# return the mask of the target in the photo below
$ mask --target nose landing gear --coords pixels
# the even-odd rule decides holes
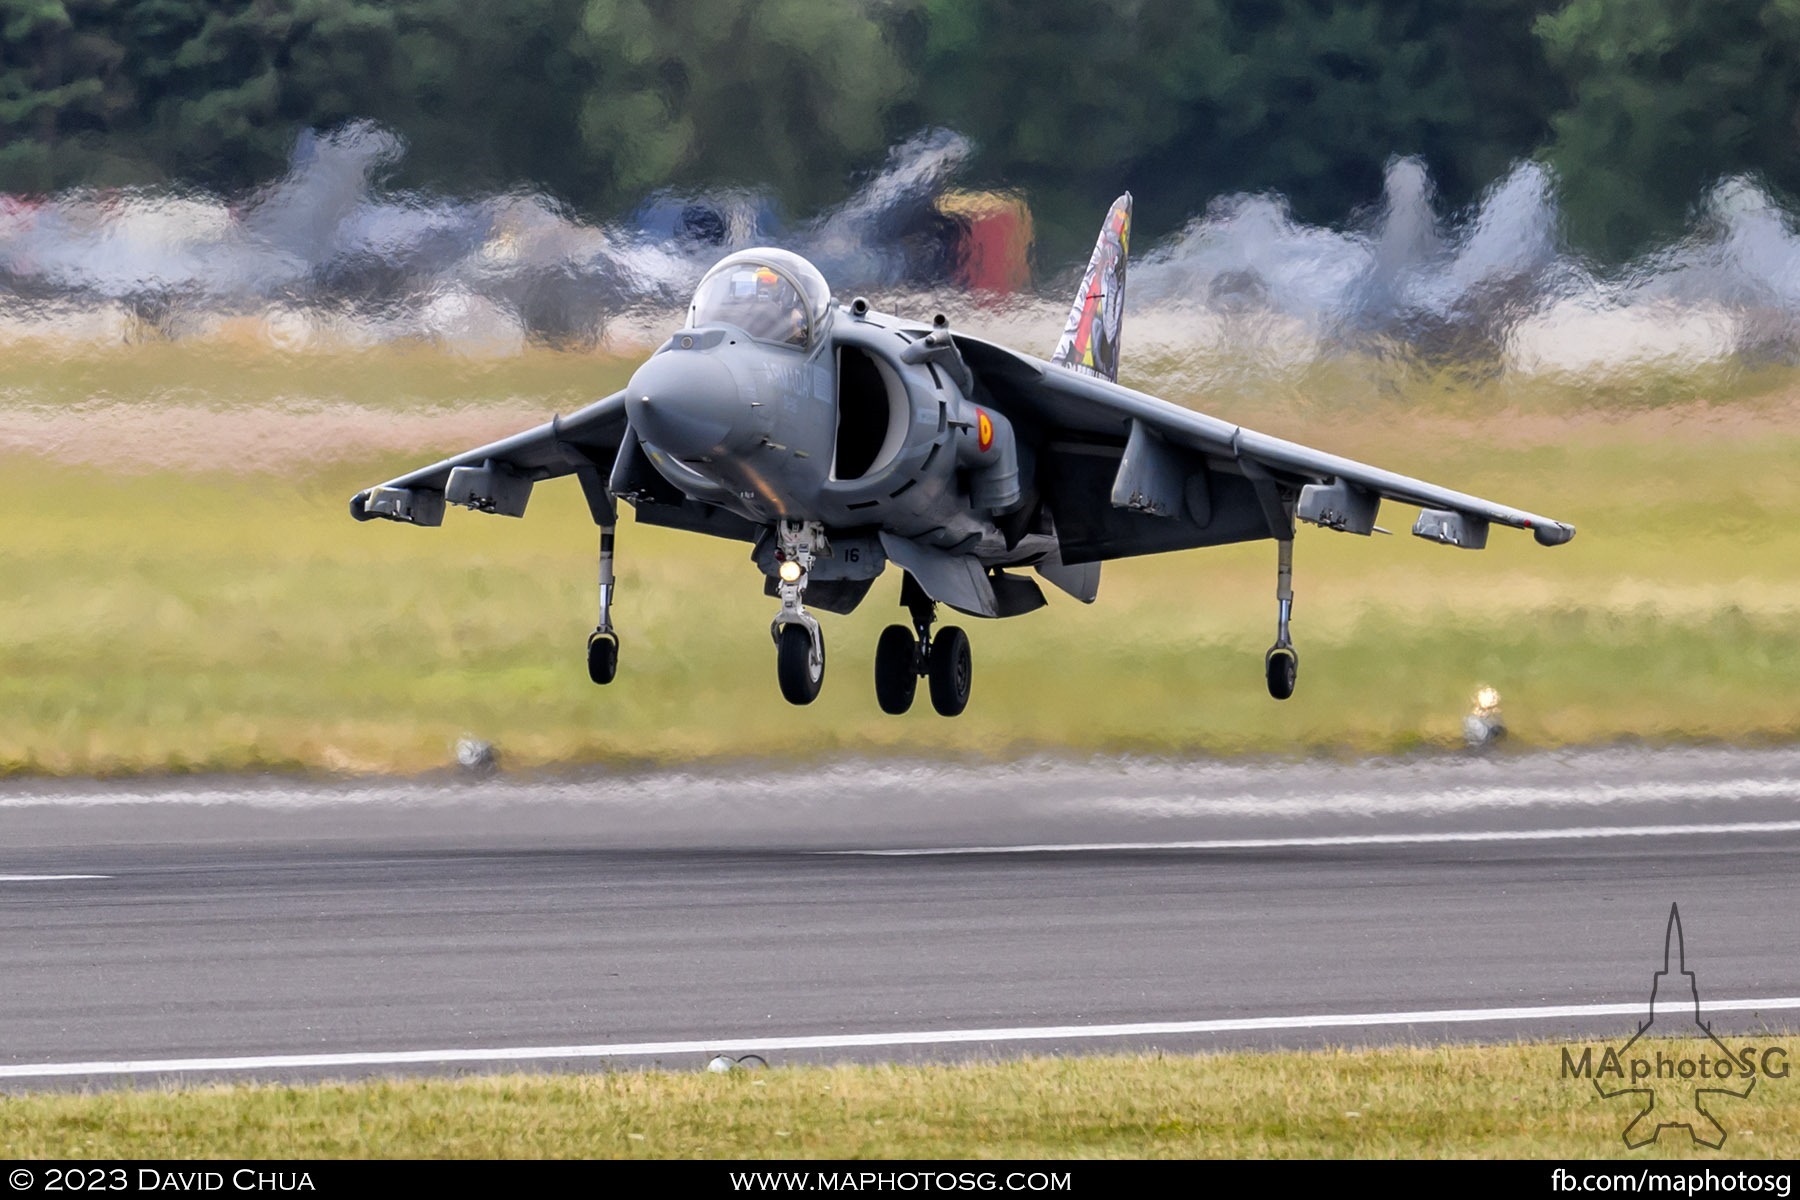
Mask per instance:
[[[778,590],[782,606],[770,629],[777,648],[777,677],[783,695],[792,705],[807,705],[817,698],[822,686],[825,664],[825,651],[822,632],[816,618],[803,608],[802,598],[814,559],[829,548],[820,523],[782,520],[777,527]]]

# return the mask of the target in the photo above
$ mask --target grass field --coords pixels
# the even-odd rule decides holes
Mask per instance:
[[[976,692],[964,718],[881,715],[870,683],[876,634],[899,615],[897,578],[884,579],[852,618],[826,617],[829,669],[821,702],[799,711],[779,700],[767,624],[774,610],[742,545],[625,524],[620,535],[621,678],[603,690],[586,681],[581,648],[592,622],[594,530],[572,483],[540,487],[523,522],[453,511],[439,530],[350,522],[344,504],[355,489],[607,391],[626,369],[616,361],[547,354],[474,365],[419,352],[311,360],[148,347],[106,358],[15,363],[0,380],[0,773],[55,774],[264,768],[409,772],[443,765],[465,731],[495,742],[508,766],[895,753],[1003,757],[1021,752],[1358,753],[1459,744],[1459,721],[1477,684],[1499,687],[1516,745],[1547,746],[1617,740],[1794,740],[1800,729],[1792,682],[1800,673],[1800,388],[1791,372],[1733,378],[1716,404],[1694,399],[1691,384],[1641,384],[1575,398],[1567,388],[1345,378],[1324,398],[1237,394],[1195,402],[1267,430],[1573,521],[1581,534],[1556,550],[1501,528],[1479,555],[1407,538],[1410,510],[1383,513],[1399,537],[1363,539],[1303,527],[1297,546],[1295,634],[1303,661],[1298,697],[1279,705],[1262,693],[1261,655],[1273,636],[1273,547],[1268,543],[1108,564],[1093,608],[1051,593],[1051,608],[1012,622],[972,622]]]
[[[1681,1129],[1665,1129],[1649,1148],[1629,1152],[1621,1134],[1641,1106],[1630,1097],[1603,1100],[1588,1081],[1561,1076],[1561,1048],[1547,1043],[1305,1052],[1046,1058],[949,1066],[820,1066],[713,1074],[661,1071],[579,1075],[524,1075],[291,1086],[221,1086],[0,1098],[7,1153],[16,1158],[590,1157],[614,1158],[1564,1157],[1680,1158],[1790,1157],[1800,1145],[1800,1089],[1790,1080],[1763,1080],[1744,1098],[1714,1098],[1708,1105],[1728,1134],[1719,1151],[1699,1146]]]

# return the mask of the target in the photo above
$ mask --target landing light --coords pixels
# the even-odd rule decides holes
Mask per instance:
[[[1500,708],[1501,698],[1497,689],[1489,685],[1481,685],[1475,693],[1473,710],[1463,718],[1465,741],[1470,748],[1479,750],[1491,746],[1505,737],[1506,729]]]
[[[803,569],[797,561],[788,560],[781,563],[778,569],[778,573],[782,581],[789,583],[797,582],[803,574]]]

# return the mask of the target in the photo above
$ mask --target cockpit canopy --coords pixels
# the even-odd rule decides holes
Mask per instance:
[[[752,248],[728,256],[710,270],[698,286],[690,311],[689,327],[713,323],[731,324],[757,339],[799,347],[811,347],[822,330],[829,311],[830,290],[823,276],[809,262],[794,253],[772,248]]]

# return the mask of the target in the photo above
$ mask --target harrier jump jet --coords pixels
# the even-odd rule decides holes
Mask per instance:
[[[1129,193],[1113,204],[1057,348],[1048,362],[952,330],[942,314],[925,323],[874,311],[863,297],[836,303],[823,276],[802,257],[777,249],[748,249],[723,258],[699,283],[686,324],[637,369],[626,388],[575,413],[357,493],[351,515],[438,526],[448,504],[519,518],[537,482],[573,474],[599,527],[599,617],[586,649],[592,681],[613,682],[621,644],[612,621],[617,500],[630,502],[637,521],[743,541],[780,607],[772,626],[780,691],[796,705],[818,696],[827,660],[818,611],[850,613],[891,564],[901,572],[900,601],[911,621],[886,627],[875,648],[875,689],[885,712],[907,712],[921,677],[939,714],[960,715],[971,693],[971,643],[960,627],[933,628],[940,604],[976,618],[1017,617],[1047,603],[1035,575],[1086,604],[1095,601],[1104,560],[1262,539],[1276,541],[1278,628],[1264,665],[1269,694],[1282,700],[1294,693],[1298,659],[1290,638],[1292,548],[1297,521],[1368,536],[1384,499],[1421,508],[1413,533],[1429,541],[1480,550],[1493,523],[1529,530],[1546,547],[1570,541],[1574,526],[1251,431],[1117,384],[1131,204]]]

